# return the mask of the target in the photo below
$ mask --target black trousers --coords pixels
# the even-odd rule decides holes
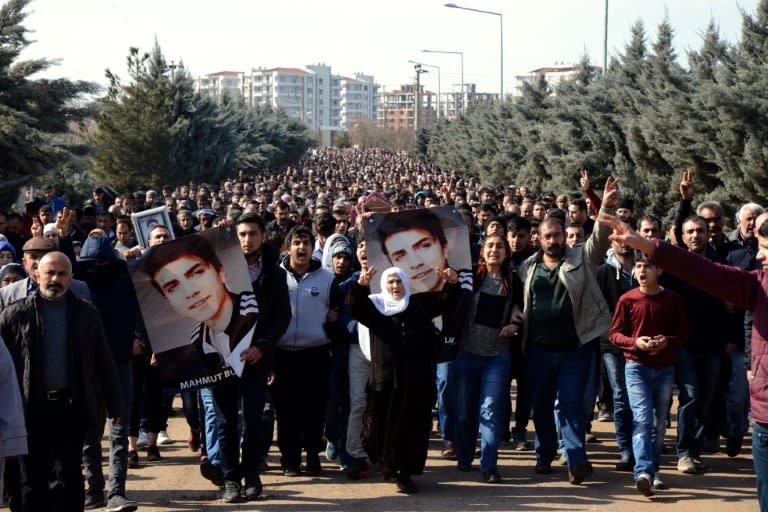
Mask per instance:
[[[11,497],[10,509],[14,512],[59,512],[82,511],[84,500],[84,481],[81,468],[82,451],[87,425],[84,407],[79,404],[63,401],[34,401],[29,403],[27,409],[28,455],[18,458],[18,479],[10,489]]]
[[[306,450],[307,454],[317,454],[324,448],[322,440],[328,392],[330,357],[328,344],[324,346],[295,351],[276,350],[275,363],[275,381],[273,385],[273,398],[277,415],[278,433],[278,444],[281,454],[281,463],[284,468],[298,469],[300,465],[302,449]]]

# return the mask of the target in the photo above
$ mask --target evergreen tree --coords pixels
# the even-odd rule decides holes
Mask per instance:
[[[69,130],[69,123],[76,122],[85,116],[89,110],[83,105],[83,95],[96,92],[98,86],[89,82],[60,79],[29,79],[32,75],[50,68],[56,61],[45,59],[19,60],[19,55],[30,43],[26,36],[27,30],[22,24],[27,15],[24,11],[30,0],[10,0],[0,8],[0,184],[0,205],[7,205],[14,199],[20,186],[71,161],[73,147],[55,135]]]

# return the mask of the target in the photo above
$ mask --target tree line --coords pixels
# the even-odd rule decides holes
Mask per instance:
[[[172,69],[167,63],[158,44],[147,54],[131,47],[127,60],[128,80],[124,81],[113,71],[107,70],[108,87],[105,91],[93,82],[34,78],[35,74],[56,65],[51,59],[20,60],[19,55],[30,43],[23,23],[30,0],[9,0],[0,7],[0,185],[0,210],[16,200],[20,188],[31,184],[55,186],[60,194],[73,201],[85,197],[95,183],[108,184],[119,190],[134,190],[139,186],[152,188],[191,180],[214,182],[243,170],[249,172],[280,167],[296,160],[315,142],[304,124],[288,117],[284,111],[267,106],[249,106],[240,98],[224,98],[221,102],[195,92],[193,79],[182,65]]]
[[[608,173],[621,180],[622,196],[634,198],[638,209],[664,215],[679,198],[677,189],[682,171],[690,169],[701,186],[696,198],[718,200],[731,207],[750,200],[765,204],[768,197],[768,0],[762,0],[753,15],[742,11],[743,22],[740,40],[733,45],[722,39],[715,20],[703,31],[701,47],[688,52],[689,67],[682,67],[674,50],[672,26],[666,20],[659,25],[655,40],[649,44],[645,28],[639,21],[632,27],[629,41],[621,54],[611,60],[607,72],[597,77],[588,57],[583,57],[577,74],[553,90],[542,76],[524,86],[522,97],[507,101],[475,104],[458,120],[440,122],[433,130],[417,137],[417,150],[446,169],[457,169],[480,177],[484,182],[526,185],[535,191],[576,191],[578,171],[585,168],[599,183]]]

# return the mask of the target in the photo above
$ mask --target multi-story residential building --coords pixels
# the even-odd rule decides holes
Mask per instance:
[[[315,64],[300,68],[287,67],[265,68],[255,68],[248,72],[236,72],[226,71],[195,78],[196,90],[219,99],[227,94],[241,96],[248,105],[269,105],[282,108],[290,116],[302,121],[317,134],[322,144],[329,143],[336,132],[348,130],[355,121],[361,119],[376,120],[376,98],[379,86],[373,76],[357,73],[352,77],[333,74],[330,66],[323,64]]]
[[[378,97],[378,126],[392,131],[409,129],[414,131],[416,120],[416,108],[417,102],[416,93],[417,89],[415,84],[404,84],[399,89],[380,93]],[[420,86],[420,97],[421,107],[419,111],[419,128],[429,129],[435,125],[437,119],[436,94]]]
[[[521,96],[526,83],[533,84],[539,75],[544,75],[545,78],[553,92],[561,81],[571,78],[579,72],[581,66],[573,65],[554,65],[556,66],[544,67],[535,69],[525,74],[515,76],[515,86],[513,96]],[[595,77],[602,75],[604,69],[599,66],[590,66]]]

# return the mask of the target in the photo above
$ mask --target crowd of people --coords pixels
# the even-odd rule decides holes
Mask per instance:
[[[738,205],[734,228],[728,233],[723,205],[710,200],[697,203],[693,175],[685,171],[679,185],[681,198],[671,222],[635,210],[633,200],[619,197],[618,183],[610,177],[597,195],[586,171],[574,177],[574,191],[533,191],[521,184],[487,184],[419,161],[403,151],[314,149],[294,165],[278,171],[236,176],[217,184],[193,183],[119,193],[108,186],[96,187],[86,205],[69,205],[49,187],[42,197],[29,197],[22,212],[0,212],[0,388],[9,399],[0,406],[0,465],[11,510],[136,509],[125,488],[126,475],[142,459],[161,461],[172,397],[181,392],[190,450],[200,453],[200,474],[222,489],[222,500],[231,503],[259,498],[276,421],[280,469],[286,477],[322,474],[321,453],[350,479],[368,478],[370,462],[404,494],[419,491],[413,477],[424,470],[435,408],[445,458],[455,460],[458,471],[470,473],[479,454],[480,481],[496,485],[504,480],[497,454],[503,441],[520,451],[531,451],[532,472],[548,475],[558,463],[566,466],[569,483],[579,485],[593,475],[586,443],[593,439],[592,420],[614,422],[617,447],[615,470],[630,473],[638,491],[647,497],[666,488],[659,467],[675,387],[678,399],[675,447],[678,471],[687,475],[707,471],[704,455],[723,448],[730,458],[738,455],[752,421],[753,453],[760,509],[768,511],[768,395],[764,363],[767,278],[761,269],[768,252],[768,214],[755,202]],[[250,345],[238,355],[245,368],[238,378],[198,389],[173,389],[161,380],[152,340],[136,298],[130,272],[142,261],[159,291],[168,298],[173,286],[163,282],[163,268],[177,257],[165,242],[214,229],[232,230],[238,238],[254,290],[233,300],[225,322],[199,318],[201,342],[215,343],[218,333],[249,332]],[[445,237],[439,224],[422,230],[398,250],[388,243],[408,227],[391,222],[378,228],[389,268],[369,266],[363,220],[374,214],[422,209],[428,227],[430,208],[451,204],[466,222],[472,270],[445,266]],[[166,208],[168,224],[154,222],[137,234],[134,214],[160,207]],[[109,475],[103,475],[100,438],[109,424]],[[458,348],[447,357],[435,347],[440,336],[456,337]],[[194,272],[220,272],[221,263],[201,255]]]

